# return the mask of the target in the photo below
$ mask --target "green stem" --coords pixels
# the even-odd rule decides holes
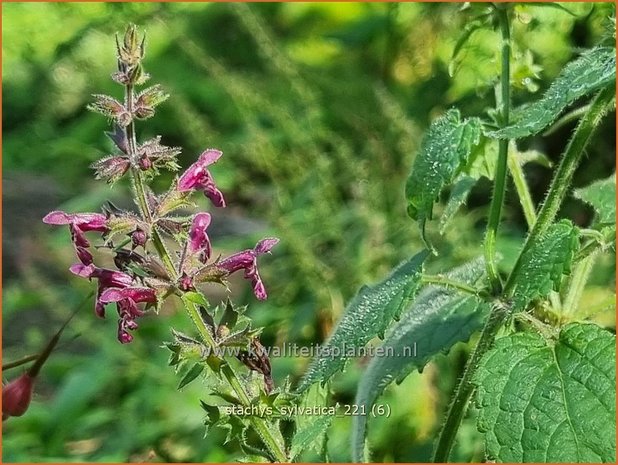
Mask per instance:
[[[444,287],[456,289],[465,293],[474,295],[478,295],[480,291],[473,287],[461,282],[450,279],[440,275],[423,275],[421,279],[422,283],[444,286]]]
[[[272,425],[262,418],[251,416],[249,420],[252,426],[258,434],[274,458],[279,462],[287,462],[287,457],[284,448],[280,433],[274,430]],[[200,316],[195,304],[183,298],[186,310],[194,323],[203,341],[207,343],[211,349],[215,349],[216,342]],[[241,402],[245,406],[249,406],[252,402],[237,376],[229,364],[225,363],[221,366],[221,371]]]
[[[140,169],[135,167],[137,163],[137,144],[134,121],[132,120],[126,129],[127,139],[128,139],[129,157],[133,166],[131,173],[132,186],[135,194],[135,198],[141,214],[146,222],[151,225],[151,237],[155,248],[162,260],[172,280],[177,279],[177,273],[170,255],[156,227],[153,223],[153,216],[148,203],[145,186],[145,182]],[[125,86],[125,100],[127,111],[131,114],[133,113],[134,97],[134,88],[132,84]]]
[[[573,175],[582,158],[586,146],[590,140],[596,128],[608,110],[615,95],[615,86],[609,86],[598,93],[577,127],[567,147],[553,178],[548,192],[538,215],[536,223],[528,236],[505,286],[505,295],[510,296],[514,289],[514,278],[518,273],[522,264],[522,257],[532,246],[539,236],[543,234],[552,223],[570,186]]]
[[[476,346],[466,364],[463,375],[456,390],[454,397],[449,409],[446,420],[441,431],[434,454],[433,463],[443,463],[447,461],[455,441],[456,435],[467,408],[468,402],[473,393],[475,386],[473,382],[474,375],[481,359],[493,343],[498,330],[502,327],[509,314],[508,307],[498,302],[492,309],[492,311],[486,323]]]
[[[512,152],[508,157],[508,167],[514,183],[524,214],[529,230],[533,228],[536,221],[536,215],[535,208],[521,165]]]
[[[485,240],[484,251],[488,278],[494,294],[498,294],[502,288],[496,262],[496,245],[498,230],[501,219],[501,214],[505,196],[507,171],[508,147],[510,141],[501,139],[499,143],[498,159],[496,169],[494,186]],[[500,95],[497,105],[500,110],[502,127],[506,127],[509,123],[510,105],[510,53],[511,49],[509,21],[507,8],[499,4],[495,6],[500,25],[502,39]]]
[[[572,315],[576,310],[582,296],[583,291],[597,257],[598,249],[579,262],[577,264],[568,280],[566,287],[567,291],[562,308],[562,315],[566,317]]]

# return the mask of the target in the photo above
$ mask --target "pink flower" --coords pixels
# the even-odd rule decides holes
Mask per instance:
[[[211,221],[211,215],[207,213],[199,213],[194,216],[189,233],[189,247],[191,252],[195,254],[199,252],[199,258],[202,263],[205,263],[211,257],[211,244],[206,231]]]
[[[103,305],[114,302],[117,303],[119,316],[118,327],[118,339],[122,344],[131,342],[134,338],[128,331],[137,329],[138,325],[135,321],[136,318],[142,316],[143,312],[138,308],[137,303],[143,302],[156,303],[156,292],[150,288],[127,287],[122,289],[112,288],[106,289],[101,295],[99,300]]]
[[[87,248],[91,245],[86,238],[84,232],[95,231],[104,233],[109,231],[107,224],[107,218],[104,214],[94,213],[84,213],[70,214],[60,211],[52,211],[43,218],[43,223],[54,225],[69,225],[72,239],[78,259],[85,265],[89,265],[93,263],[93,259],[91,254]]]
[[[155,303],[157,299],[156,290],[149,288],[132,286],[133,278],[126,273],[97,267],[92,265],[75,264],[70,269],[74,274],[91,279],[95,278],[99,280],[95,310],[96,314],[100,317],[105,317],[105,304],[116,303],[119,316],[118,327],[118,340],[122,343],[130,343],[134,337],[127,331],[137,329],[138,326],[134,319],[143,315],[137,304],[142,302]]]
[[[2,415],[3,421],[12,416],[18,417],[23,415],[27,410],[31,401],[34,385],[34,377],[32,377],[27,373],[25,373],[18,378],[14,380],[2,388]]]
[[[221,151],[213,149],[208,149],[202,153],[197,161],[191,165],[179,179],[177,188],[179,192],[194,190],[203,191],[206,197],[208,197],[216,207],[226,207],[223,195],[216,187],[212,176],[207,167],[217,161],[222,155]]]
[[[257,267],[257,257],[262,254],[268,253],[280,240],[276,238],[266,238],[257,243],[254,249],[249,249],[235,254],[217,263],[216,266],[229,274],[244,269],[244,277],[251,280],[254,293],[257,299],[264,300],[268,297]]]

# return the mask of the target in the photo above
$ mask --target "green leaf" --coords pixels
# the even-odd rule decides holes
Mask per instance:
[[[406,184],[405,193],[408,204],[407,210],[410,217],[420,222],[422,229],[426,220],[431,219],[433,204],[444,187],[451,183],[462,167],[466,165],[473,147],[479,143],[481,132],[480,120],[476,118],[467,119],[462,121],[458,110],[452,109],[432,123],[421,144],[420,152],[416,156],[411,173]]]
[[[482,327],[490,307],[475,296],[464,294],[456,290],[432,285],[423,289],[410,309],[403,314],[400,321],[391,328],[380,350],[383,356],[377,356],[372,359],[361,379],[356,396],[355,405],[365,406],[365,412],[371,412],[374,402],[392,381],[401,380],[415,369],[421,370],[432,357],[451,348],[455,343],[468,340],[471,335]],[[484,275],[484,260],[480,258],[453,270],[446,274],[448,278],[473,285]],[[355,416],[353,420],[352,439],[353,460],[358,461],[363,459],[367,416]]]
[[[472,21],[467,23],[461,35],[457,41],[455,45],[449,62],[448,67],[449,76],[453,77],[455,74],[456,68],[459,62],[457,59],[459,54],[474,32],[484,27],[485,24],[486,23],[478,19]]]
[[[455,183],[451,191],[450,196],[440,219],[440,233],[442,234],[445,232],[446,228],[459,209],[466,201],[472,189],[478,180],[467,175],[461,175]]]
[[[296,418],[296,431],[293,437],[290,452],[290,460],[294,460],[303,452],[309,450],[314,450],[319,452],[323,447],[326,437],[326,433],[333,419],[333,415],[298,415]],[[327,406],[328,389],[318,384],[314,384],[307,390],[298,406],[301,407],[312,408]]]
[[[513,310],[518,311],[524,310],[527,305],[533,300],[546,297],[553,290],[557,290],[564,274],[569,271],[573,258],[579,247],[579,236],[577,228],[568,220],[563,220],[550,226],[545,234],[541,235],[536,242],[522,257],[522,264],[518,274],[514,277]]]
[[[363,347],[371,339],[377,335],[382,335],[394,318],[398,318],[403,308],[410,302],[419,286],[423,262],[428,255],[428,251],[422,251],[395,269],[390,276],[380,283],[370,287],[364,286],[349,304],[339,322],[330,337],[321,348],[322,356],[313,360],[299,388],[301,392],[307,389],[310,385],[319,381],[324,382],[329,379],[332,375],[343,368],[350,355],[351,351],[356,352],[358,348]]]
[[[205,366],[201,363],[195,363],[187,372],[183,377],[180,382],[177,389],[180,390],[198,377],[202,372]]]
[[[541,99],[527,106],[514,111],[512,117],[512,124],[499,130],[486,132],[489,137],[508,139],[515,139],[525,137],[539,132],[556,120],[565,108],[578,99],[595,91],[615,83],[616,77],[616,50],[611,47],[598,47],[587,51],[566,66],[552,84]]]
[[[586,187],[575,190],[574,195],[578,198],[591,205],[597,213],[597,223],[615,225],[616,221],[616,181],[615,174],[606,179],[597,181]]]
[[[487,353],[481,362],[475,378],[477,386],[477,402],[479,407],[478,428],[485,435],[487,459],[512,463],[531,462],[557,463],[566,462],[615,462],[616,444],[616,370],[615,336],[595,325],[574,323],[563,327],[556,340],[547,340],[535,333],[518,333],[497,340],[494,348]]]

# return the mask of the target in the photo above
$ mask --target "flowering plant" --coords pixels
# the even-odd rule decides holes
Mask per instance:
[[[267,292],[258,270],[258,257],[270,252],[280,240],[271,237],[260,240],[253,249],[244,250],[227,257],[213,257],[208,230],[212,216],[207,212],[199,212],[187,217],[177,215],[178,210],[194,206],[189,199],[196,192],[202,192],[216,208],[224,208],[226,202],[209,169],[224,154],[216,149],[206,149],[187,170],[174,180],[166,192],[157,195],[148,185],[163,169],[177,171],[180,148],[164,146],[159,136],[139,144],[136,135],[135,122],[154,116],[156,107],[169,97],[158,84],[136,92],[150,77],[144,70],[145,34],[140,40],[136,27],[129,25],[122,39],[115,38],[118,68],[111,78],[124,87],[124,99],[120,101],[106,95],[97,95],[89,108],[110,118],[114,129],[107,134],[118,151],[92,164],[97,178],[113,183],[125,176],[129,176],[137,212],[122,210],[108,202],[100,213],[71,213],[52,210],[42,221],[51,225],[68,226],[78,262],[69,268],[74,275],[98,282],[94,310],[98,317],[105,318],[108,305],[115,304],[118,314],[118,341],[124,344],[132,342],[139,324],[138,319],[150,310],[158,311],[166,299],[179,296],[195,327],[198,339],[173,330],[174,340],[166,345],[171,351],[170,364],[184,374],[179,387],[185,386],[206,369],[218,374],[213,393],[230,403],[246,407],[257,402],[288,402],[291,398],[284,388],[274,389],[269,358],[259,341],[259,329],[252,329],[250,323],[230,301],[222,309],[212,309],[200,287],[206,282],[227,286],[230,274],[241,271],[251,284],[256,299],[267,299]],[[243,446],[271,460],[286,461],[284,441],[277,422],[268,418],[231,416],[225,422],[238,421],[242,426],[236,435]],[[97,249],[111,252],[116,270],[97,266],[86,233],[100,233],[103,242]],[[202,403],[212,425],[222,421],[217,407]],[[239,374],[225,355],[233,355],[246,368],[245,373]],[[253,445],[242,431],[252,427],[261,439]],[[250,372],[258,372],[264,380],[256,380]]]

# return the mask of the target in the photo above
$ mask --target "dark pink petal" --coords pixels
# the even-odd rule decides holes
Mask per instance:
[[[70,271],[74,274],[81,277],[88,278],[92,278],[97,268],[94,264],[84,265],[86,264],[75,264],[70,267]]]
[[[66,212],[58,211],[52,211],[43,218],[43,222],[47,224],[58,225],[66,225],[70,224],[74,226],[78,226],[81,231],[95,231],[104,232],[108,231],[107,223],[107,219],[105,215],[98,213],[89,213],[67,214]]]
[[[210,199],[214,206],[221,208],[226,207],[226,203],[222,193],[215,185],[214,182],[210,182],[203,190],[206,197]]]
[[[256,244],[255,249],[254,249],[257,254],[262,254],[270,252],[273,247],[279,242],[279,238],[265,238],[260,241]]]
[[[222,152],[218,150],[214,149],[206,149],[200,156],[196,163],[199,163],[205,167],[206,166],[213,164],[218,161],[221,156],[222,156]]]
[[[266,300],[267,298],[267,293],[262,281],[257,273],[256,276],[252,283],[254,294],[258,300]]]
[[[72,217],[73,216],[61,211],[52,211],[45,216],[42,221],[47,224],[56,225],[66,225],[72,223]]]
[[[217,263],[217,267],[218,267],[229,273],[233,273],[234,272],[242,269],[246,269],[253,266],[255,261],[256,256],[253,250],[249,249],[235,254],[231,256],[224,259]]]
[[[93,257],[92,255],[87,248],[78,246],[75,247],[78,259],[85,265],[89,265],[93,263]]]
[[[73,224],[70,224],[69,227],[71,233],[71,237],[72,241],[76,247],[82,247],[86,248],[90,246],[89,242],[86,238],[84,232],[77,226]]]
[[[206,196],[212,201],[215,206],[220,207],[225,207],[225,201],[222,193],[218,190],[210,173],[206,167],[214,163],[222,156],[222,152],[214,149],[209,149],[202,153],[199,159],[187,169],[183,175],[178,179],[177,189],[182,192],[186,191],[195,190],[203,191]]]
[[[118,302],[125,299],[130,299],[136,302],[156,302],[156,293],[154,289],[148,288],[128,287],[123,289],[113,288],[106,289],[101,295],[99,301],[104,304],[114,302]]]
[[[211,221],[211,215],[207,213],[199,213],[194,216],[189,233],[189,245],[191,252],[195,253],[199,252],[203,252],[200,257],[200,260],[205,263],[210,257],[211,253],[211,244],[206,231]]]

